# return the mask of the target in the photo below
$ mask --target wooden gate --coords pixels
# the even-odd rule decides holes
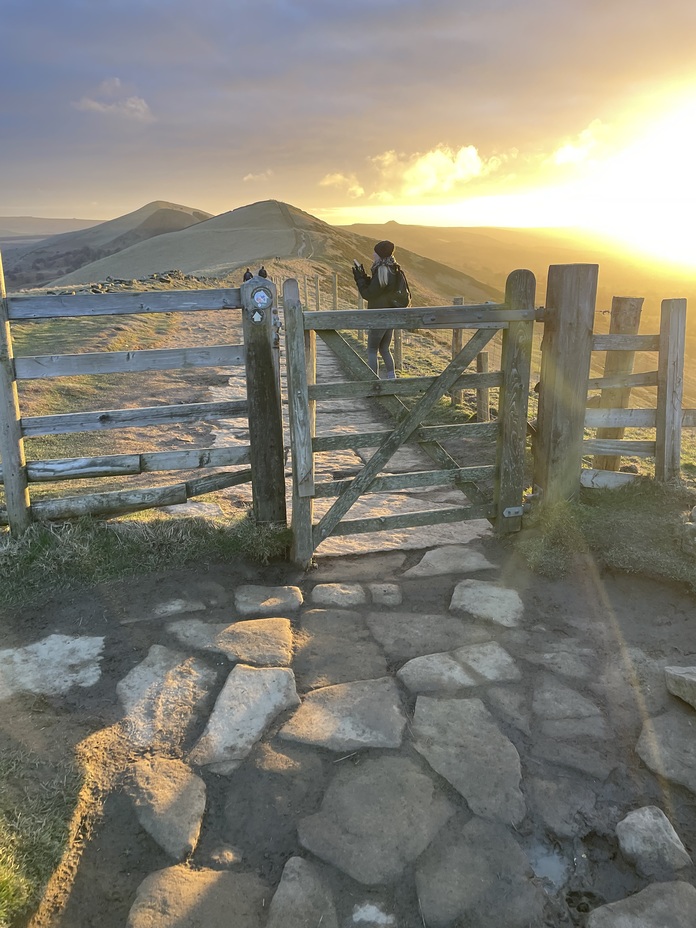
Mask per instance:
[[[517,531],[521,526],[528,399],[536,280],[529,270],[516,270],[507,278],[505,303],[379,310],[303,312],[296,280],[285,281],[283,298],[287,336],[287,365],[293,481],[292,516],[294,562],[307,567],[320,543],[330,536],[488,518],[500,534]],[[340,335],[339,330],[385,329],[473,329],[473,335],[439,376],[381,381]],[[341,397],[375,397],[396,419],[394,430],[327,437],[315,436],[316,401]],[[456,487],[462,491],[462,506],[366,519],[342,519],[361,495],[424,486]],[[427,415],[440,398],[453,389],[499,387],[500,397],[497,421],[446,426],[422,426]],[[314,482],[314,452],[361,447],[377,448],[357,476],[352,479]],[[491,466],[461,466],[440,443],[461,434],[496,441],[496,463]],[[382,476],[383,468],[402,444],[415,441],[434,462],[437,470]],[[332,349],[352,379],[343,383],[316,384],[316,333]],[[489,373],[464,373],[499,329],[503,331],[500,371]],[[312,506],[316,497],[337,497],[334,503],[315,525]],[[478,483],[493,476],[493,495],[484,493]],[[419,396],[410,410],[399,398],[403,396]]]

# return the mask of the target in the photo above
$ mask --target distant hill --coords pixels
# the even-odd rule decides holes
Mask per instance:
[[[264,262],[270,271],[277,265],[279,274],[297,276],[339,274],[341,287],[355,299],[355,289],[350,268],[354,257],[369,263],[374,241],[351,231],[332,226],[290,205],[274,200],[267,200],[238,208],[186,228],[140,242],[55,279],[51,284],[56,287],[75,286],[111,278],[134,279],[176,268],[184,273],[204,277],[223,278],[248,265],[255,269]],[[462,295],[472,303],[500,298],[500,288],[482,283],[470,275],[402,248],[399,259],[408,275],[415,298],[426,305],[451,300],[452,295]]]
[[[597,308],[601,310],[610,309],[612,296],[641,296],[645,298],[643,318],[647,320],[656,318],[661,300],[685,297],[696,305],[696,275],[656,265],[641,257],[629,257],[618,252],[616,246],[606,239],[563,229],[528,229],[416,226],[390,222],[383,224],[357,224],[340,227],[375,239],[388,238],[396,243],[398,249],[404,247],[458,269],[463,269],[480,280],[502,289],[507,275],[516,268],[528,268],[535,274],[537,281],[537,303],[543,306],[549,265],[557,264],[586,263],[599,264],[599,274]]]
[[[5,272],[8,288],[14,288],[39,286],[90,263],[152,238],[183,229],[209,219],[212,214],[163,201],[155,201],[135,211],[115,219],[75,231],[54,235],[47,239],[11,249],[7,254]]]
[[[81,230],[93,227],[105,221],[98,219],[55,218],[30,217],[26,216],[14,217],[0,216],[0,234],[3,238],[13,236],[29,236],[33,238],[47,237],[53,235]]]

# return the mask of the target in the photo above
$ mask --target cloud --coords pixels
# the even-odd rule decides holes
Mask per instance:
[[[243,182],[247,182],[262,181],[268,180],[272,177],[274,173],[272,169],[265,170],[267,171],[256,173],[249,173],[243,176]]]
[[[593,153],[597,154],[601,141],[601,137],[604,133],[604,126],[600,120],[595,119],[588,127],[579,133],[575,140],[564,142],[550,157],[549,162],[558,166],[569,165],[577,165],[588,161]]]
[[[140,122],[152,122],[155,118],[146,100],[135,94],[126,95],[128,91],[118,77],[113,77],[102,81],[93,96],[84,96],[71,104],[75,109],[85,112],[93,112]]]
[[[319,183],[320,186],[331,186],[346,189],[348,195],[355,198],[364,196],[365,192],[364,188],[359,182],[355,174],[346,175],[339,173],[331,173],[324,176]]]

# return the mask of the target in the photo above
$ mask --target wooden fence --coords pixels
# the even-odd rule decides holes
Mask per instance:
[[[537,430],[534,445],[534,482],[547,504],[574,496],[581,486],[616,486],[634,479],[631,475],[617,473],[622,454],[655,458],[655,478],[661,482],[680,476],[681,428],[696,427],[696,409],[682,409],[684,355],[686,322],[686,299],[671,299],[662,301],[659,333],[637,335],[642,299],[614,298],[609,334],[594,333],[595,306],[598,265],[562,265],[549,268],[546,305],[539,317],[544,323]],[[656,387],[655,408],[627,408],[632,388]],[[633,373],[636,351],[658,352],[657,370]],[[655,428],[655,440],[625,440],[624,428]],[[604,373],[599,377],[590,377],[592,352],[607,352]],[[602,390],[598,407],[587,408],[588,390]],[[581,468],[582,456],[595,454],[594,468]],[[598,429],[595,438],[585,438],[585,429]]]
[[[8,300],[0,264],[0,479],[4,485],[6,510],[0,510],[0,521],[16,536],[22,534],[33,520],[65,519],[85,515],[107,515],[182,503],[192,497],[251,481],[254,515],[258,522],[286,523],[283,438],[278,353],[278,322],[275,284],[256,277],[238,289],[88,294],[69,296],[18,296]],[[241,364],[246,366],[247,399],[242,401],[182,404],[22,417],[17,386],[19,381],[76,376],[213,367],[222,369]],[[19,321],[37,324],[53,319],[161,313],[227,312],[241,309],[244,344],[227,344],[205,347],[14,357],[11,323]],[[124,428],[141,428],[246,416],[249,420],[249,446],[120,454],[48,460],[25,460],[25,437]],[[32,483],[162,472],[206,470],[205,475],[171,485],[31,501]],[[209,470],[248,464],[250,468],[234,472]]]

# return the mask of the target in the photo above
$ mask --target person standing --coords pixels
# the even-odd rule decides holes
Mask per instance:
[[[268,278],[268,274],[265,268],[266,267],[262,265],[258,271],[257,276],[265,278]]]
[[[252,279],[253,275],[249,267],[247,267],[244,273],[243,277],[243,281],[245,282]]]
[[[408,288],[404,274],[394,257],[395,243],[386,240],[375,243],[373,261],[370,275],[366,272],[362,264],[354,261],[353,274],[360,295],[366,300],[368,309],[393,308],[397,306],[406,305],[401,298],[402,293],[408,293]],[[392,328],[386,329],[368,329],[367,354],[367,363],[375,374],[379,373],[378,353],[382,359],[386,372],[386,379],[396,379],[394,361],[390,348],[393,332]]]

